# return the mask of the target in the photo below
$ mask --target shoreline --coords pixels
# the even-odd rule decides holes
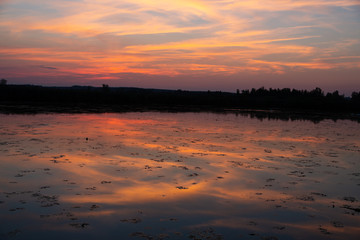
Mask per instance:
[[[271,109],[249,108],[228,108],[205,106],[161,105],[144,106],[136,105],[121,105],[99,104],[59,104],[28,103],[0,103],[0,114],[30,115],[37,114],[90,114],[113,113],[146,112],[188,113],[201,113],[234,114],[262,120],[268,119],[288,121],[303,120],[307,120],[316,123],[326,120],[331,120],[335,121],[340,120],[348,120],[360,122],[360,113],[342,112],[332,112],[312,110],[294,109]]]

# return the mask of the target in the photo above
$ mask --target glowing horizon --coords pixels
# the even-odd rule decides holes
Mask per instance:
[[[76,85],[98,85],[105,83],[111,86],[126,86],[197,90],[215,90],[234,91],[238,88],[242,89],[262,86],[277,88],[287,87],[302,89],[311,89],[319,86],[326,91],[338,90],[343,93],[360,91],[360,2],[353,0],[319,0],[315,1],[301,0],[252,1],[214,0],[176,0],[167,2],[142,0],[131,1],[127,0],[122,1],[108,0],[101,1],[89,0],[65,0],[43,1],[6,0],[0,2],[0,30],[1,34],[0,47],[1,77],[15,84],[33,84],[67,86]]]

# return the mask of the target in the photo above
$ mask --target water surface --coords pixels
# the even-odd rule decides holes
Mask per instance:
[[[231,114],[195,113],[166,113],[146,112],[142,113],[104,114],[0,115],[0,239],[235,239],[356,239],[360,231],[360,124],[347,120],[334,121],[326,120],[316,124],[306,121],[259,120]]]

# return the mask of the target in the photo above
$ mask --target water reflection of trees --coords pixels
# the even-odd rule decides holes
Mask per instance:
[[[351,97],[346,97],[337,91],[325,94],[319,87],[310,91],[286,88],[280,89],[267,89],[263,88],[247,90],[238,90],[234,93],[215,91],[194,91],[127,88],[112,88],[104,83],[103,87],[77,86],[69,87],[47,87],[28,85],[0,85],[0,112],[42,112],[46,111],[55,112],[111,112],[145,110],[190,111],[222,111],[226,109],[242,109],[237,114],[245,114],[251,117],[260,119],[299,120],[305,119],[316,122],[330,118],[334,120],[345,118],[359,119],[359,115],[349,113],[360,113],[360,92],[353,92]],[[272,111],[243,112],[243,109],[259,109]],[[325,117],[324,112],[329,113]]]
[[[356,121],[360,123],[360,119],[359,116],[351,115],[332,114],[326,113],[304,112],[289,112],[275,111],[277,112],[265,111],[240,110],[233,113],[238,116],[249,117],[253,119],[255,118],[261,120],[261,121],[265,120],[269,120],[292,121],[310,121],[314,123],[319,123],[324,120],[331,120],[335,122],[338,120],[342,120],[346,119]]]

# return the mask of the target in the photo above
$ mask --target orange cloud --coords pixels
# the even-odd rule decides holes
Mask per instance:
[[[0,30],[3,34],[0,43],[2,54],[0,58],[4,63],[8,77],[43,76],[64,77],[75,76],[80,79],[92,81],[97,79],[122,80],[121,74],[140,74],[137,76],[150,76],[185,77],[197,75],[204,79],[211,75],[226,78],[252,74],[265,75],[270,74],[279,75],[308,72],[315,70],[327,72],[334,70],[346,71],[359,69],[360,60],[357,56],[358,35],[356,29],[358,19],[355,12],[359,2],[351,0],[313,1],[304,0],[298,1],[288,0],[266,1],[209,1],[195,0],[163,2],[143,0],[118,2],[113,0],[100,1],[55,1],[44,3],[40,1],[31,1],[31,8],[24,9],[20,0],[15,3],[8,1],[2,4],[2,20],[0,24]],[[54,71],[48,69],[30,70],[35,66],[51,66]],[[340,9],[349,13],[347,18],[343,18]],[[322,18],[318,16],[320,10]]]

